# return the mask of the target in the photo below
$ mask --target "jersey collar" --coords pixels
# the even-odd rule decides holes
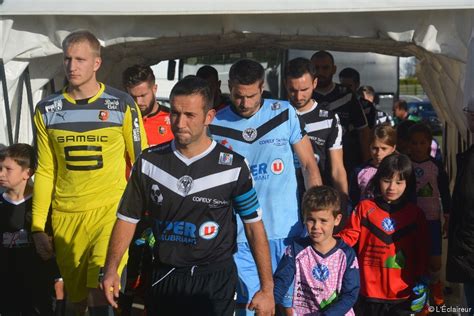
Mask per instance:
[[[313,111],[318,105],[317,101],[313,100],[314,103],[313,104],[309,110],[305,111],[300,111],[296,110],[296,111],[298,115],[303,115]]]
[[[335,237],[336,241],[336,245],[330,250],[325,254],[323,254],[317,250],[313,247],[311,245],[311,249],[321,257],[324,258],[326,258],[330,256],[336,252],[341,246],[341,242],[342,242],[340,238],[339,237]]]
[[[3,199],[10,203],[11,204],[15,205],[19,205],[23,203],[29,199],[32,198],[32,194],[30,194],[24,197],[23,199],[19,200],[11,200],[8,196],[6,192],[5,191],[2,195]]]
[[[191,158],[188,158],[181,154],[176,148],[175,144],[175,140],[173,138],[171,145],[173,152],[178,159],[179,159],[188,166],[192,164],[194,162],[204,157],[210,153],[216,146],[216,141],[212,140],[210,146],[203,152]]]
[[[333,92],[337,85],[336,83],[332,82],[331,85],[332,85],[330,89],[326,92],[322,92],[317,89],[316,88],[315,92],[321,95],[325,96]]]
[[[88,100],[88,104],[95,102],[105,90],[105,85],[103,84],[104,83],[98,82],[100,87],[97,93]],[[67,92],[68,85],[67,87],[67,85],[62,89],[62,93],[65,99],[69,102],[73,104],[76,104],[76,100],[70,96]]]
[[[397,211],[403,208],[403,207],[406,203],[405,199],[402,197],[399,202],[395,204],[389,203],[386,202],[383,198],[379,197],[375,199],[376,204],[381,208],[389,213],[392,213]]]

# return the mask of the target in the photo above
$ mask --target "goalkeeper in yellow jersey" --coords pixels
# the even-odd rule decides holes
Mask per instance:
[[[62,91],[56,93],[39,102],[36,108],[34,119],[37,131],[38,169],[35,178],[32,223],[33,238],[39,254],[45,259],[52,256],[52,247],[44,231],[49,206],[52,205],[52,220],[56,257],[65,285],[69,301],[73,302],[79,314],[84,313],[87,305],[90,315],[111,315],[111,311],[102,293],[98,288],[99,271],[104,264],[108,242],[116,216],[116,209],[126,184],[125,169],[127,157],[132,163],[147,144],[139,109],[132,98],[126,94],[97,81],[96,74],[101,65],[100,44],[96,37],[88,31],[78,31],[70,34],[63,40],[64,66],[68,84]],[[121,267],[127,262],[125,257]]]

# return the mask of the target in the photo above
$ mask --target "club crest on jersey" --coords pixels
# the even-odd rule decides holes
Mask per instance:
[[[273,104],[272,102],[271,109],[274,110],[279,110],[281,108],[281,104],[278,102],[274,102]]]
[[[249,142],[250,142],[256,139],[257,137],[257,130],[253,128],[246,128],[242,133],[243,139]]]
[[[119,101],[118,100],[110,99],[106,99],[104,102],[104,103],[110,111],[111,110],[115,110],[117,109],[119,105]]]
[[[102,121],[107,121],[109,117],[109,112],[105,110],[101,110],[99,113],[99,119]]]
[[[201,238],[208,240],[212,239],[216,237],[219,231],[219,226],[216,222],[210,221],[209,221],[202,224],[199,229],[199,234]]]
[[[190,176],[186,175],[179,179],[177,184],[178,190],[186,195],[188,194],[191,189],[193,184],[193,180]]]
[[[158,185],[157,184],[153,184],[151,188],[151,193],[150,195],[153,202],[158,205],[161,205],[163,200],[163,195],[162,195]]]
[[[159,126],[158,129],[159,134],[163,135],[166,134],[166,128],[163,126]]]
[[[312,275],[314,278],[315,279],[321,282],[322,282],[326,281],[329,277],[330,273],[328,267],[322,264],[318,264],[312,268]]]
[[[393,232],[395,229],[396,224],[394,220],[391,218],[387,218],[389,217],[385,218],[384,218],[382,222],[382,227],[385,231],[389,232]]]
[[[280,159],[276,159],[272,162],[271,167],[271,169],[272,173],[276,175],[280,175],[284,170],[284,164],[282,160]]]
[[[218,163],[222,165],[232,165],[233,159],[233,154],[221,152],[219,156],[219,160]]]
[[[423,169],[419,167],[415,167],[414,170],[414,171],[416,178],[419,178],[423,176],[424,175],[424,171]]]
[[[56,100],[54,100],[53,104],[46,106],[45,107],[45,111],[48,112],[54,112],[61,111],[62,109],[62,100],[60,99]]]
[[[324,110],[320,110],[320,117],[328,117],[328,111]]]

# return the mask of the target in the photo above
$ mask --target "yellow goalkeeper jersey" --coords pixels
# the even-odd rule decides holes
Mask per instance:
[[[94,209],[107,204],[118,203],[126,185],[126,156],[132,163],[146,146],[146,138],[140,112],[133,99],[125,93],[100,83],[101,88],[98,93],[84,104],[79,104],[66,93],[66,88],[60,93],[56,93],[39,102],[36,108],[34,119],[37,131],[38,166],[35,177],[33,204],[32,231],[43,231],[51,202],[53,211],[70,212],[80,212]]]

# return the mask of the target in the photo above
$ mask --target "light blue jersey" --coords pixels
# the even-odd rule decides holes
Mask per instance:
[[[303,230],[303,225],[299,216],[299,198],[292,146],[300,141],[304,135],[304,126],[300,121],[294,109],[288,102],[266,99],[259,111],[249,118],[245,118],[239,115],[229,106],[219,111],[210,127],[210,132],[215,140],[242,155],[247,159],[255,184],[256,189],[263,213],[263,220],[269,240],[300,236]],[[238,224],[238,242],[247,242],[240,218]]]

